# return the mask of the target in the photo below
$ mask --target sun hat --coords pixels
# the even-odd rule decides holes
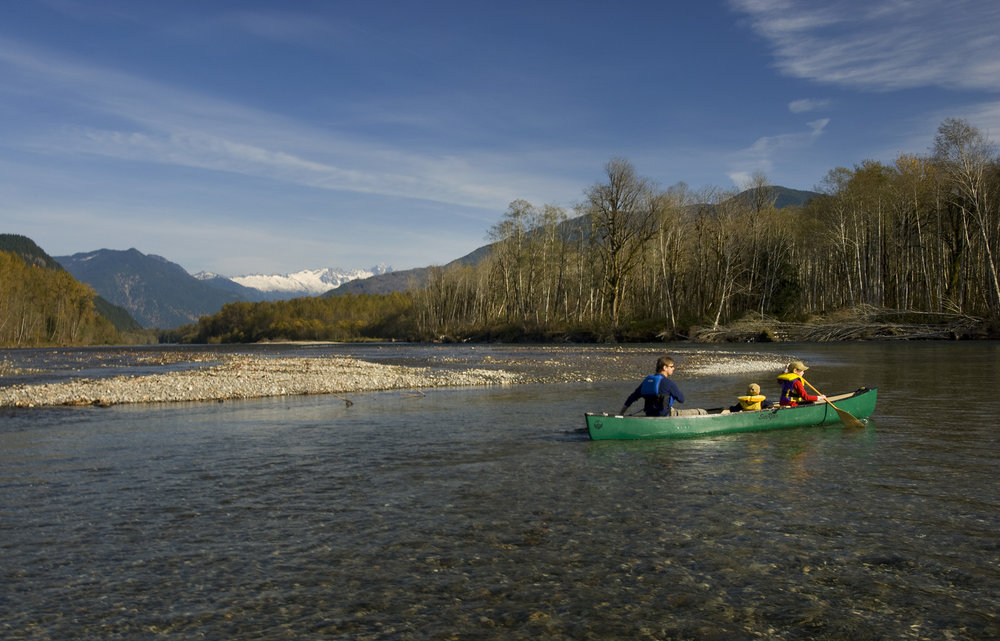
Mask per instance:
[[[760,386],[756,383],[751,383],[748,388],[747,393],[748,396],[755,396],[760,394]]]
[[[796,370],[800,370],[804,371],[809,368],[801,361],[794,361],[788,364],[789,373]]]

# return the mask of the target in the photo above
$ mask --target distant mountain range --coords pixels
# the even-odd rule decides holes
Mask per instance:
[[[422,288],[426,283],[433,267],[422,267],[376,274],[366,278],[348,281],[325,293],[324,297],[334,296],[344,294],[387,294],[412,290]],[[491,244],[479,248],[464,256],[449,262],[442,267],[446,268],[456,265],[475,265],[487,256],[492,248]]]
[[[208,272],[195,273],[194,277],[219,287],[231,288],[222,282],[228,280],[244,288],[260,292],[264,300],[276,300],[302,296],[314,296],[323,294],[349,281],[368,278],[375,275],[390,273],[392,269],[383,263],[367,270],[357,269],[347,271],[337,268],[328,268],[300,271],[287,274],[253,274],[227,278]]]
[[[102,249],[92,252],[56,257],[57,261],[78,280],[90,284],[101,297],[125,310],[144,327],[168,329],[195,322],[202,316],[216,313],[225,304],[238,301],[257,302],[307,296],[330,296],[348,293],[384,294],[421,288],[425,285],[432,267],[395,271],[383,264],[367,269],[346,270],[328,268],[273,275],[253,274],[229,278],[205,272],[191,275],[180,266],[160,256],[142,254],[137,249],[121,250]],[[801,206],[820,194],[774,186],[771,193],[776,207]],[[493,245],[485,245],[462,257],[445,264],[445,268],[457,264],[477,264],[489,254]],[[586,218],[574,218],[564,222],[565,234],[588,233]],[[747,197],[746,192],[736,197]]]
[[[204,272],[192,276],[180,266],[158,255],[146,255],[133,248],[128,250],[105,249],[54,258],[78,280],[89,284],[101,295],[130,312],[143,327],[167,329],[195,322],[202,316],[215,313],[225,304],[235,302],[260,302],[321,294],[353,278],[363,278],[392,271],[383,264],[368,270],[343,271],[331,268],[268,276],[260,274],[230,278]]]
[[[811,191],[798,190],[782,187],[771,187],[771,194],[774,199],[773,205],[777,209],[782,209],[793,206],[803,206],[821,194]],[[737,198],[748,199],[751,191],[745,191],[737,195]]]
[[[91,252],[55,257],[77,280],[90,284],[99,294],[115,304],[127,309],[142,326],[148,328],[171,328],[197,321],[201,316],[214,313],[225,304],[247,299],[233,293],[219,289],[194,278],[180,266],[156,255],[146,255],[133,248],[128,250],[115,250],[103,249]]]

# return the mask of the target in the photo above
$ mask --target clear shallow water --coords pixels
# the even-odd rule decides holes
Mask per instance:
[[[574,433],[585,410],[617,409],[635,382],[568,384],[352,395],[353,405],[325,396],[220,403],[3,411],[0,426],[0,637],[13,639],[292,638],[377,639],[887,639],[984,639],[1000,637],[1000,503],[994,471],[1000,457],[996,436],[999,345],[930,343],[924,344],[797,346],[789,353],[813,365],[809,380],[830,393],[866,384],[879,387],[879,405],[869,429],[811,428],[676,441],[591,442]],[[707,406],[726,404],[748,377],[685,377],[682,347],[678,380],[691,402]]]

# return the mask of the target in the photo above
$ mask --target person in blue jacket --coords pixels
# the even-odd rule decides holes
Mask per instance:
[[[674,373],[675,365],[673,359],[669,357],[660,357],[656,362],[656,370],[654,374],[647,376],[627,399],[621,410],[620,414],[624,416],[629,406],[641,397],[644,401],[644,411],[647,416],[668,416],[678,414],[674,404],[684,402],[684,396],[674,381],[669,378]]]

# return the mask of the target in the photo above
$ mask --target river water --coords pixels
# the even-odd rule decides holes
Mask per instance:
[[[997,485],[1000,343],[771,345],[766,353],[806,360],[811,382],[827,393],[878,386],[880,403],[864,431],[834,426],[667,441],[591,442],[578,433],[584,411],[615,411],[664,346],[630,347],[638,362],[634,380],[355,394],[351,407],[335,396],[310,396],[220,403],[0,410],[0,639],[851,639],[1000,639],[1000,499]],[[675,377],[692,405],[727,405],[746,386],[748,374],[695,375],[684,370],[688,345],[666,345],[679,364]],[[401,362],[437,349],[461,359],[476,349],[499,356],[525,348],[453,346],[436,348],[316,346],[309,353],[337,352]],[[772,371],[755,376],[774,397]],[[82,369],[89,353],[83,349],[67,358]],[[726,346],[751,357],[763,349]],[[6,352],[8,358],[38,358],[36,353]]]

